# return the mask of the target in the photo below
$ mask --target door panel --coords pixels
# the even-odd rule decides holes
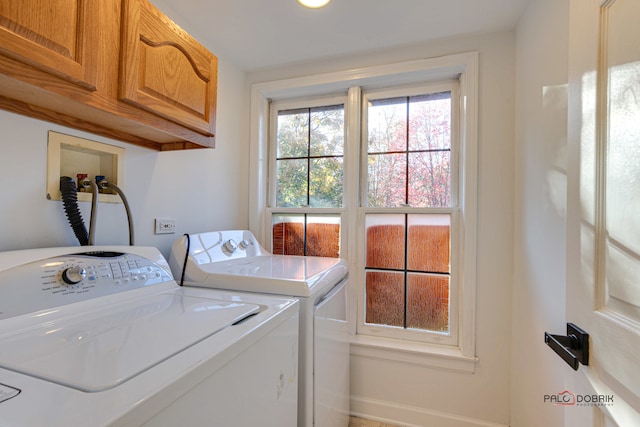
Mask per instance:
[[[601,396],[598,401],[569,408],[565,412],[566,426],[640,425],[640,370],[637,363],[640,346],[640,198],[638,190],[640,174],[640,127],[638,119],[640,112],[640,50],[637,45],[640,33],[635,22],[640,14],[640,3],[635,0],[572,0],[570,9],[569,114],[569,143],[570,151],[569,178],[567,268],[567,320],[578,325],[590,334],[590,358],[588,366],[581,366],[577,376],[567,374],[568,389],[577,396]]]
[[[640,38],[640,27],[636,24],[640,13],[637,1],[617,0],[607,5],[603,11],[602,75],[603,91],[608,105],[603,114],[603,142],[607,152],[602,153],[606,160],[604,175],[605,185],[605,212],[604,272],[607,289],[605,304],[610,311],[622,314],[634,322],[640,322],[640,235],[640,186],[640,119],[640,46],[637,42]]]
[[[121,100],[192,129],[208,137],[214,136],[217,93],[217,58],[153,6],[146,0],[124,0],[123,5],[121,68],[119,87],[119,96]]]
[[[97,2],[90,0],[3,0],[0,4],[0,54],[7,56],[91,90],[95,90],[97,81],[97,60],[99,33]]]

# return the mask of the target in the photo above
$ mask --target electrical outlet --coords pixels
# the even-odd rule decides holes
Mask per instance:
[[[165,219],[155,218],[155,234],[171,234],[175,233],[175,219]]]

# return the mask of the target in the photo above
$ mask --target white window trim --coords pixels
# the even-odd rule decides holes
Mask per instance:
[[[478,97],[478,52],[471,52],[419,60],[253,84],[251,92],[250,172],[249,227],[261,242],[268,242],[270,230],[266,225],[268,200],[269,136],[269,102],[273,100],[347,92],[347,103],[353,107],[361,95],[359,89],[354,87],[381,87],[395,85],[421,83],[458,77],[460,83],[461,105],[459,126],[460,144],[460,168],[465,170],[464,178],[460,183],[459,206],[463,213],[460,231],[460,284],[458,300],[459,331],[457,347],[445,346],[366,336],[355,335],[358,290],[353,285],[349,290],[350,323],[352,327],[352,355],[386,359],[466,372],[474,372],[477,359],[475,353],[477,193]],[[356,273],[357,231],[345,226],[344,232],[349,243],[342,249],[352,271]],[[345,186],[345,224],[350,223],[349,215],[357,215],[357,206],[351,206],[349,200],[357,205],[358,195]],[[351,144],[344,150],[356,150],[348,153],[345,169],[359,167],[358,144]],[[346,116],[347,136],[351,137],[359,133],[359,118]]]

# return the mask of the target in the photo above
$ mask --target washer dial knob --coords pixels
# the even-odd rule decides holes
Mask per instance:
[[[223,247],[227,252],[232,253],[238,248],[238,245],[235,240],[231,239],[224,243]]]
[[[82,267],[78,266],[74,266],[66,269],[62,272],[62,280],[67,284],[76,284],[82,281],[86,276],[86,270]]]

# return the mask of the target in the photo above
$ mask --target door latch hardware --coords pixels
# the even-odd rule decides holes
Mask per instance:
[[[578,370],[579,364],[588,365],[589,355],[589,334],[584,331],[572,323],[567,323],[567,336],[557,335],[551,335],[545,331],[545,343],[550,347],[568,364],[575,370]]]

